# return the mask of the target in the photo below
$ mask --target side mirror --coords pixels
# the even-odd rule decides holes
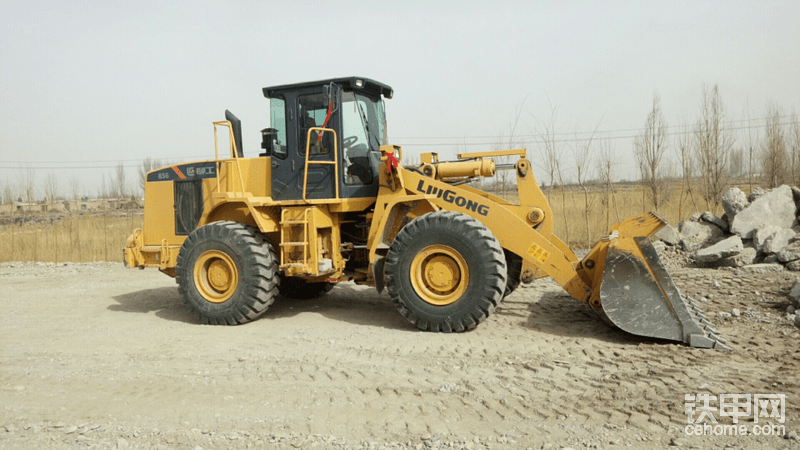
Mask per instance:
[[[274,128],[266,128],[261,131],[262,135],[262,139],[261,148],[264,149],[264,153],[260,156],[271,156],[273,152],[274,148],[274,143],[277,138],[278,130]]]

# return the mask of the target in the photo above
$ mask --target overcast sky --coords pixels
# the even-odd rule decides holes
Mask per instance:
[[[432,150],[451,158],[457,150],[490,150],[521,111],[517,132],[536,166],[541,161],[534,137],[537,120],[548,120],[552,104],[558,111],[558,126],[565,140],[575,131],[597,130],[612,143],[619,158],[618,176],[633,179],[632,140],[620,137],[634,135],[644,124],[655,91],[660,95],[665,117],[671,127],[697,120],[703,86],[718,86],[730,120],[741,120],[748,103],[753,117],[764,117],[767,103],[773,100],[788,114],[800,108],[800,1],[575,2],[431,1],[410,2],[268,1],[0,1],[0,188],[7,183],[16,187],[20,168],[34,167],[39,184],[51,170],[58,176],[63,195],[71,179],[79,176],[84,193],[94,195],[103,175],[110,175],[120,160],[127,166],[132,189],[136,170],[143,158],[166,158],[175,163],[214,157],[212,121],[221,120],[227,107],[243,121],[245,156],[259,152],[260,130],[269,125],[268,101],[262,96],[261,87],[351,75],[370,77],[394,87],[394,98],[386,101],[390,140],[410,155]],[[537,167],[537,178],[547,181],[545,172]]]

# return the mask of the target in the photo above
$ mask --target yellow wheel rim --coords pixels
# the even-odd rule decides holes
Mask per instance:
[[[208,301],[214,303],[222,303],[230,299],[238,286],[239,278],[238,271],[234,262],[228,255],[223,252],[216,250],[209,250],[201,255],[198,259],[194,267],[194,277],[195,285],[202,296]]]
[[[443,245],[433,245],[427,247],[418,253],[412,261],[410,271],[412,285],[417,293],[425,302],[438,306],[448,305],[457,301],[466,290],[469,282],[469,270],[466,262],[459,252],[450,247]]]

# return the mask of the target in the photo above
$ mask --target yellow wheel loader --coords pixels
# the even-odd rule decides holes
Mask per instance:
[[[648,238],[665,223],[651,213],[620,222],[582,260],[553,234],[554,217],[523,149],[459,154],[454,161],[440,161],[436,153],[421,154],[421,163],[402,167],[402,148],[388,144],[384,102],[394,94],[389,86],[366,78],[350,77],[264,88],[263,93],[269,100],[271,126],[262,130],[261,152],[256,156],[244,157],[239,119],[226,110],[226,120],[214,123],[216,159],[168,166],[146,174],[144,224],[128,238],[123,258],[127,267],[155,267],[176,279],[184,303],[202,323],[235,325],[248,322],[263,314],[279,294],[288,298],[317,297],[344,280],[374,286],[379,293],[385,288],[401,314],[423,331],[458,332],[475,328],[520,284],[549,275],[575,299],[588,304],[610,323],[632,334],[682,342],[695,347],[727,348],[694,303],[679,294]],[[516,176],[519,205],[476,188],[472,181],[494,175],[496,170],[512,170]],[[218,130],[227,131],[230,150],[221,157]],[[515,164],[495,165],[493,157],[519,157]]]

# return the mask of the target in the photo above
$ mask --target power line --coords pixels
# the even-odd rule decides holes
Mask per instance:
[[[605,134],[625,132],[640,132],[646,130],[646,127],[637,128],[610,130],[603,130],[576,132],[566,132],[552,133],[552,135],[559,136],[590,135]],[[399,137],[396,139],[487,139],[497,139],[498,136],[487,136],[457,136],[445,137],[441,136],[431,137],[425,137],[405,136]],[[725,123],[735,123],[765,121],[775,117],[762,117],[758,118],[725,121]],[[664,128],[668,129],[673,128],[690,128],[695,126],[695,124],[683,124],[679,125],[669,125]],[[779,115],[777,118],[782,119],[795,116],[793,115]],[[530,134],[528,135],[518,135],[522,137],[536,137],[540,134]],[[792,124],[797,122],[787,122],[787,124]],[[759,127],[764,125],[753,125]],[[734,129],[742,129],[740,127]]]
[[[119,163],[129,162],[134,164],[126,167],[136,167],[148,158],[143,159],[105,160],[81,161],[76,160],[56,161],[3,161],[0,165],[0,170],[19,170],[29,168],[41,170],[67,170],[90,169],[116,169]],[[595,136],[599,134],[607,134],[619,132],[643,131],[647,128],[636,128],[623,130],[599,130],[595,132],[563,133],[554,133],[549,136],[573,136],[581,134],[595,134],[593,140],[605,141],[637,138],[639,134],[631,134],[619,136]],[[442,143],[428,142],[424,143],[405,143],[402,147],[446,147],[491,145],[495,142],[450,142]],[[157,159],[166,165],[168,161],[180,161],[181,164],[187,161],[198,160],[208,160],[206,155],[195,155],[193,156],[178,156],[159,158]],[[495,139],[499,136],[465,136],[460,138],[450,137],[399,137],[398,140],[411,139]],[[542,135],[536,134],[519,135],[520,144],[536,143]],[[725,130],[739,130],[751,128],[765,128],[768,124],[758,124],[726,128]],[[556,139],[555,143],[581,142],[587,139],[575,137],[567,139]],[[724,122],[726,123],[737,123],[759,121],[770,119],[768,116],[763,118],[747,119]],[[669,136],[692,132],[690,131],[672,131],[664,134]],[[93,165],[81,166],[73,164],[91,163],[109,163],[114,165]],[[685,128],[695,126],[694,124],[669,126],[665,128]],[[786,126],[799,124],[798,120],[779,124],[779,126]],[[789,115],[783,115],[778,118],[793,117]],[[38,164],[50,164],[42,167]],[[59,164],[59,166],[52,166],[52,164]]]

